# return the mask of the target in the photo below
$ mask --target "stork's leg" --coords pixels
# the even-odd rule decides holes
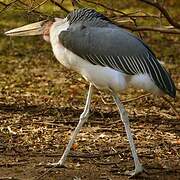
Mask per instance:
[[[68,155],[73,144],[76,137],[84,123],[87,119],[89,114],[91,99],[93,91],[93,86],[94,85],[90,84],[88,93],[85,106],[83,113],[80,115],[80,119],[78,124],[74,131],[70,140],[61,158],[57,163],[53,163],[52,165],[62,166],[64,163],[67,157],[67,155]]]
[[[142,172],[143,170],[143,168],[139,161],[135,146],[134,144],[132,135],[131,130],[129,124],[129,120],[128,115],[125,109],[118,96],[115,92],[112,92],[113,97],[118,108],[120,113],[121,118],[125,127],[125,129],[127,136],[130,146],[131,150],[135,165],[135,170],[133,171],[129,171],[125,173],[125,174],[133,176],[138,174]]]

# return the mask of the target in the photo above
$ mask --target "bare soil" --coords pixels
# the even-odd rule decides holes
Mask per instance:
[[[129,179],[122,174],[127,170],[133,170],[133,162],[123,125],[119,118],[119,113],[115,110],[107,110],[93,109],[89,120],[82,129],[78,136],[70,154],[67,160],[64,168],[57,168],[51,169],[46,165],[50,162],[57,162],[60,158],[72,132],[78,122],[78,118],[83,109],[82,108],[62,107],[57,107],[50,97],[42,97],[38,99],[38,97],[28,97],[19,96],[19,97],[12,97],[7,101],[8,97],[0,97],[0,118],[1,124],[0,151],[1,155],[0,160],[0,179],[93,179]],[[136,179],[179,179],[180,175],[179,150],[179,124],[179,120],[176,116],[169,114],[169,109],[168,104],[162,102],[162,99],[155,100],[157,107],[153,104],[153,111],[144,114],[136,109],[147,109],[151,105],[152,95],[148,95],[138,100],[132,100],[127,104],[136,104],[133,113],[129,114],[135,141],[140,159],[143,165],[150,174],[143,174]],[[156,111],[156,108],[163,109],[159,112]],[[17,101],[12,103],[12,98]],[[39,101],[44,101],[45,98],[46,104]],[[38,103],[33,102],[35,99]],[[51,100],[51,103],[46,102]]]

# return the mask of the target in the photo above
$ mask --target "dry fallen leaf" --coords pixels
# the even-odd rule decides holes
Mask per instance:
[[[76,151],[78,147],[78,143],[74,143],[72,146],[73,151]]]

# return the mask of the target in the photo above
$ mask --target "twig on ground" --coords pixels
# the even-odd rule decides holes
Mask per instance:
[[[151,95],[153,93],[148,93],[134,98],[133,98],[122,101],[122,103],[126,103],[130,102],[143,98]]]
[[[151,93],[149,93],[133,98],[122,101],[122,103],[127,103],[140,99],[151,95]],[[101,98],[104,104],[110,105],[114,105],[116,103],[110,103],[105,101],[105,100],[101,95]]]
[[[20,179],[13,177],[9,176],[5,177],[7,176],[3,177],[0,177],[0,180],[18,180]]]
[[[169,101],[171,100],[169,100],[164,96],[163,95],[162,99],[169,104],[172,109],[174,113],[177,117],[179,120],[180,116],[179,113],[176,109],[174,105]]]
[[[118,151],[115,152],[107,153],[102,154],[104,153],[75,153],[77,154],[73,153],[69,153],[68,156],[68,157],[81,158],[94,158],[105,157],[114,156],[118,154],[120,152]],[[55,157],[59,156],[58,157],[62,155],[62,154],[47,153],[41,152],[43,153],[32,153],[35,155],[39,155],[37,156],[41,155],[47,157]],[[38,164],[40,165],[36,165],[39,166],[45,166],[42,164]],[[124,147],[126,147],[125,144]]]
[[[15,162],[11,163],[0,163],[0,167],[10,167],[15,166],[24,165],[28,163],[29,162]]]
[[[176,116],[173,116],[169,114],[162,112],[160,112],[156,113],[160,115],[158,116],[162,116],[166,118],[167,119],[172,119],[176,120],[177,118],[180,119]]]
[[[119,158],[122,159],[122,157],[121,156],[115,148],[111,147],[112,150],[116,153],[118,153]]]
[[[68,130],[69,128],[70,127],[65,128],[67,127],[64,127],[64,125],[55,123],[53,122],[38,122],[34,121],[33,124],[39,124],[46,125],[50,126],[48,125],[53,126],[57,126],[63,128],[64,131],[64,129]]]

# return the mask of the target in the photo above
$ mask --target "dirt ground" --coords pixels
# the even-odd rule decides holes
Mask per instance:
[[[64,107],[57,107],[50,97],[45,97],[45,103],[40,102],[44,100],[37,97],[24,97],[20,96],[11,98],[3,97],[0,98],[0,118],[1,124],[0,151],[1,155],[0,160],[0,179],[80,179],[128,179],[122,172],[133,169],[133,162],[123,126],[123,125],[116,110],[101,110],[100,112],[101,107],[92,111],[90,118],[81,131],[66,162],[66,167],[50,169],[47,165],[50,162],[57,162],[61,156],[71,133],[78,121],[78,117],[82,111],[82,108]],[[127,103],[136,107],[130,115],[131,125],[138,153],[141,161],[143,165],[150,174],[143,174],[136,179],[179,179],[180,175],[179,152],[179,119],[169,113],[169,107],[160,98],[153,102],[153,96],[151,95],[138,100],[133,100]],[[154,107],[147,113],[141,113],[142,105],[145,110],[150,106]],[[38,99],[39,102],[32,102]],[[157,108],[162,110],[157,112]],[[16,103],[12,101],[16,99]]]
[[[51,162],[57,162],[60,158],[67,144],[71,134],[78,123],[78,119],[83,110],[88,85],[82,77],[74,72],[67,70],[56,61],[52,54],[50,46],[43,41],[41,37],[25,38],[9,38],[4,36],[3,32],[23,22],[14,22],[15,14],[4,15],[4,21],[1,13],[0,45],[1,49],[0,54],[0,180],[8,180],[12,179],[17,180],[47,179],[52,180],[56,179],[63,180],[113,180],[120,179],[125,180],[129,178],[122,173],[134,168],[131,154],[124,128],[116,108],[109,93],[96,91],[93,96],[91,112],[88,122],[86,122],[76,140],[66,161],[64,168],[57,168],[51,169],[46,165]],[[169,35],[156,33],[142,33],[143,38],[153,49],[171,73],[177,88],[177,96],[175,99],[167,98],[172,104],[172,106],[166,101],[160,97],[157,97],[141,90],[130,89],[120,94],[120,96],[129,114],[133,135],[140,161],[148,172],[141,175],[135,179],[168,180],[176,180],[180,179],[180,123],[178,115],[180,108],[179,94],[180,88],[180,67],[179,62],[180,52],[179,37],[176,35]],[[28,18],[19,16],[16,12],[16,19]]]

